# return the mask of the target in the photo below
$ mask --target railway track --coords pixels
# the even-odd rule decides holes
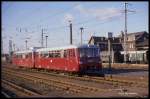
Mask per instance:
[[[128,80],[123,80],[123,79],[118,77],[118,78],[103,77],[96,77],[88,76],[80,77],[74,76],[62,75],[46,72],[33,70],[33,72],[35,72],[39,73],[39,72],[43,74],[46,74],[56,76],[66,77],[67,78],[80,80],[85,81],[91,81],[99,83],[115,85],[124,86],[130,86],[143,87],[147,87],[147,84],[149,83],[141,82],[134,81]]]
[[[103,77],[94,77],[90,76],[78,77],[74,76],[62,75],[54,73],[47,72],[43,71],[38,71],[35,69],[28,69],[24,71],[29,71],[37,73],[42,73],[43,74],[55,76],[60,77],[65,77],[71,79],[75,79],[85,81],[91,81],[95,82],[102,83],[120,86],[128,86],[143,87],[147,87],[148,85],[148,83],[144,82],[139,81],[141,82],[136,81],[126,80],[125,80],[121,78],[117,78]],[[11,69],[13,68],[8,68]]]
[[[79,77],[75,76],[63,75],[56,74],[48,72],[42,71],[38,71],[34,69],[31,71],[34,72],[45,74],[56,76],[66,77],[67,78],[80,80],[85,81],[91,81],[101,83],[109,84],[113,85],[126,86],[130,86],[143,87],[147,87],[148,83],[144,82],[143,83],[140,79],[139,83],[138,81],[133,81],[125,79],[124,79],[117,77],[109,78],[111,77],[99,77],[89,76]]]
[[[53,79],[44,77],[41,76],[41,77],[34,75],[30,75],[26,73],[21,73],[11,70],[3,70],[2,73],[6,75],[10,75],[11,76],[25,79],[31,81],[33,81],[35,84],[39,82],[43,84],[49,85],[50,86],[54,86],[58,88],[62,88],[61,89],[77,93],[83,94],[94,93],[99,92],[97,93],[101,92],[105,92],[112,91],[107,89],[102,89],[94,87],[84,86],[86,85],[81,85],[74,83],[64,81],[60,80]]]
[[[2,80],[2,87],[4,87],[4,88],[13,92],[15,92],[15,94],[19,97],[30,97],[31,96],[38,97],[41,95],[39,94],[27,89],[17,85],[11,82],[7,81],[3,79]],[[12,97],[4,92],[1,92],[7,97],[9,98]]]
[[[12,97],[6,93],[7,92],[1,91],[1,95],[2,93],[3,97],[10,98]]]

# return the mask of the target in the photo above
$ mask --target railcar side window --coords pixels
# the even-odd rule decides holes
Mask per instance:
[[[43,58],[43,54],[41,52],[40,54],[40,58]]]
[[[60,53],[62,59],[64,56],[64,50],[61,50]]]
[[[55,53],[55,57],[60,57],[60,53]]]
[[[32,58],[32,53],[29,53],[28,56],[30,58]]]
[[[23,54],[22,57],[23,59],[27,58],[25,56],[27,55]]]
[[[59,51],[51,51],[50,53],[49,51],[49,56],[47,57],[51,58],[54,58],[61,57],[61,52]]]
[[[71,53],[72,57],[75,57],[75,53],[74,49],[70,50],[72,51],[72,55]]]
[[[40,55],[41,58],[48,58],[49,57],[49,53],[47,52],[41,52]]]
[[[29,56],[29,54],[25,54],[25,58],[28,58]]]
[[[68,57],[67,56],[67,52],[68,51],[64,50],[64,58]]]
[[[52,58],[53,56],[53,52],[49,52],[49,57]]]
[[[49,53],[48,52],[44,52],[43,55],[44,58],[48,58],[49,57]]]
[[[68,51],[69,57],[74,57],[75,56],[75,52],[74,49],[71,49]]]
[[[60,51],[56,51],[54,54],[55,58],[60,57]]]
[[[18,58],[22,58],[22,57],[21,53],[19,56],[18,54]]]
[[[41,55],[40,52],[38,52],[38,56],[40,59]]]

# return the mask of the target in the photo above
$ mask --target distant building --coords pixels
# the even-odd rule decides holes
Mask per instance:
[[[92,36],[89,41],[88,44],[96,45],[100,47],[101,53],[100,55],[103,62],[108,62],[109,58],[107,57],[109,57],[108,50],[108,38],[104,37],[100,37]],[[121,57],[122,57],[120,53],[120,51],[123,51],[122,42],[121,44],[121,39],[118,37],[114,37],[111,39],[112,45],[112,59],[111,57],[112,60],[110,61],[115,62],[122,62],[123,60],[124,59],[120,58],[120,60],[117,58]]]
[[[101,51],[108,51],[108,38],[104,37],[100,37],[92,36],[89,41],[88,44],[96,45],[100,47]],[[121,41],[119,37],[113,37],[112,39],[112,43],[113,51],[119,51],[117,50],[122,51],[123,50],[122,43],[119,41]]]
[[[127,45],[126,47],[128,55],[128,61],[134,63],[148,63],[149,59],[148,61],[149,56],[148,58],[149,48],[149,44],[148,39],[149,41],[149,34],[145,31],[141,31],[143,32],[128,33],[127,35],[127,39],[126,43]],[[123,62],[124,58],[123,56],[124,52],[124,37],[123,33],[120,33],[122,34],[117,37],[113,37],[111,40],[112,46],[112,53],[111,57],[112,55],[111,61],[114,62]],[[101,55],[100,55],[103,62],[108,62],[108,55],[109,57],[108,50],[108,38],[104,37],[91,36],[90,40],[89,40],[88,44],[96,45],[100,47],[101,53]]]
[[[126,40],[127,46],[127,51],[131,51],[142,50],[148,50],[148,46],[149,34],[145,31],[141,32],[129,33],[127,35],[127,42]],[[125,38],[123,36],[125,35],[121,35],[119,36],[121,40],[122,45],[124,42],[123,38]],[[145,45],[140,45],[143,44]],[[144,48],[141,48],[142,47]]]
[[[128,57],[130,62],[135,63],[147,63],[149,61],[148,58],[148,54],[149,46],[148,42],[149,38],[149,34],[145,31],[141,31],[143,32],[128,33],[127,36],[127,42],[126,40],[127,46],[127,51]],[[121,38],[122,45],[123,47],[124,40],[123,42],[124,35],[120,35],[119,37]],[[124,51],[120,52],[123,54],[124,54]]]

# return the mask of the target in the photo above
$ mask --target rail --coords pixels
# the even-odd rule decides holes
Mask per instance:
[[[89,76],[79,77],[66,75],[62,75],[54,73],[47,72],[43,71],[38,71],[35,69],[28,69],[28,71],[35,72],[36,73],[40,73],[44,74],[49,75],[60,77],[66,77],[67,78],[80,80],[87,81],[91,81],[101,83],[109,84],[113,85],[117,85],[124,86],[122,85],[126,86],[130,86],[143,87],[147,87],[148,83],[144,82],[139,81],[141,82],[128,80],[127,79],[125,80],[118,77],[119,78],[113,77],[115,78],[105,77],[95,77]]]
[[[4,87],[9,86],[9,90],[12,89],[10,90],[14,90],[17,92],[15,93],[19,93],[16,95],[23,96],[41,96],[39,94],[27,89],[17,85],[11,82],[7,81],[3,79],[2,80],[2,84],[3,86],[2,87],[6,86]],[[11,97],[9,96],[5,94],[6,96]],[[7,89],[7,88],[6,87],[6,89]]]
[[[38,82],[48,85],[58,87],[56,88],[60,88],[64,90],[68,90],[72,92],[78,93],[82,93],[86,94],[90,92],[94,92],[92,93],[99,92],[106,92],[111,90],[106,89],[102,89],[94,87],[91,87],[87,86],[74,83],[64,81],[60,80],[58,80],[50,78],[42,77],[34,75],[30,75],[26,73],[20,73],[10,70],[3,70],[5,71],[1,71],[4,73],[12,76],[12,75],[19,78],[19,77],[22,78],[26,79],[27,80],[31,80],[35,82],[35,83]]]

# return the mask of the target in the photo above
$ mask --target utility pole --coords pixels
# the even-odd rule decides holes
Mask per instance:
[[[12,47],[12,40],[9,40],[9,52],[10,60],[10,64],[12,61],[12,56],[13,52]]]
[[[26,51],[28,48],[28,40],[26,40],[31,38],[27,37],[25,41],[26,47]]]
[[[47,47],[47,37],[49,36],[45,36],[46,38],[46,49]]]
[[[29,41],[25,40],[26,46],[26,51],[27,49],[27,42]]]
[[[15,42],[13,45],[14,51],[15,53]]]
[[[43,36],[45,33],[44,34],[44,29],[42,29],[41,41],[41,47],[44,47],[44,41]]]
[[[124,32],[125,30],[124,35],[124,60],[125,64],[127,61],[127,48],[125,47],[127,47],[126,43],[127,33],[127,4],[129,3],[125,3],[125,27]]]
[[[2,49],[1,52],[3,55],[3,37],[2,40],[2,47],[1,45]]]
[[[113,33],[112,32],[108,32],[108,50],[109,56],[108,54],[109,58],[109,71],[111,79],[112,77],[112,73],[111,75],[112,71],[111,64],[112,63],[111,58],[112,60],[112,42],[111,44],[112,40],[112,37]]]
[[[41,43],[41,47],[43,47],[43,28],[42,30],[42,38]]]
[[[128,56],[127,47],[127,12],[136,12],[134,11],[129,10],[128,11],[127,6],[129,3],[125,3],[125,11],[124,9],[125,13],[125,22],[124,35],[124,60],[125,64],[128,60],[127,54]]]
[[[9,53],[11,56],[12,50],[12,40],[9,40]]]
[[[81,46],[82,44],[82,37],[83,29],[85,28],[82,27],[80,28],[81,32]]]
[[[72,25],[71,20],[69,20],[70,26],[70,44],[72,45],[73,44],[72,41]]]

